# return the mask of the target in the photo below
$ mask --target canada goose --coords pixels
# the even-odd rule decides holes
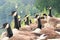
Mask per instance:
[[[26,21],[25,19],[25,24],[28,25],[29,25],[29,16],[27,15],[25,15]]]
[[[4,23],[2,28],[8,29],[7,30],[7,35],[3,38],[0,40],[5,40],[6,39],[7,40],[13,37],[15,40],[17,38],[14,38],[16,36],[13,36],[13,34],[12,30],[10,26],[10,24],[6,23]],[[13,40],[13,39],[12,38],[12,40]]]
[[[38,26],[37,24],[38,27],[32,32],[39,33],[40,33],[42,26],[40,17],[38,15],[37,20]]]
[[[35,30],[36,29],[38,25],[37,21],[37,17],[40,15],[35,15],[34,19],[34,23],[30,23],[29,25],[31,28],[31,30]]]
[[[13,11],[11,15],[14,17],[14,23],[15,21],[14,28],[15,28],[19,30],[18,19],[18,15],[16,11]]]
[[[47,24],[47,15],[45,14],[43,14],[43,17],[40,17],[41,25],[43,26],[46,22]]]
[[[49,16],[52,17],[53,17],[51,13],[51,9],[53,8],[49,7]]]
[[[39,15],[36,15],[34,19],[35,19],[34,21],[35,21],[35,23],[31,23],[29,26],[32,28],[32,30],[36,29],[38,25],[37,18]],[[43,25],[48,22],[45,19],[46,17],[44,17],[44,16],[48,16],[44,14],[44,16],[43,17],[40,17],[41,25]],[[36,22],[37,22],[37,23]]]
[[[38,17],[37,21],[38,19],[38,28],[42,29],[40,28],[42,28],[41,20],[39,16]]]
[[[55,29],[57,25],[60,24],[60,19],[59,19],[55,17],[50,17],[52,18],[46,18],[48,19],[48,23],[49,23],[55,27]]]
[[[47,27],[42,28],[40,32],[42,34],[48,35],[47,36],[47,38],[57,38],[57,35],[59,38],[60,35],[56,32],[55,31],[53,26],[51,26],[48,22],[46,25]]]

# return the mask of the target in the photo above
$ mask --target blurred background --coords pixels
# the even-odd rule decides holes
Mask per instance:
[[[44,13],[48,14],[49,13],[48,10],[49,12],[48,7],[52,7],[52,14],[57,17],[60,17],[60,0],[0,0],[0,27],[1,27],[3,23],[7,22],[11,23],[12,19],[11,15],[10,17],[9,15],[10,15],[12,11],[17,10],[18,13],[21,17],[22,18],[25,16],[23,15],[29,14],[27,15],[31,14],[29,15],[34,16],[36,14],[40,14]],[[0,29],[0,35],[4,30],[5,29]],[[17,9],[16,7],[17,5]]]

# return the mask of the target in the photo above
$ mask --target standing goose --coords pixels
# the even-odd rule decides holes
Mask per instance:
[[[14,28],[18,29],[19,31],[19,27],[18,23],[19,25],[18,20],[18,15],[16,11],[13,11],[11,15],[13,16],[15,24],[14,23]]]
[[[52,17],[53,17],[51,13],[51,9],[53,8],[49,7],[49,16]]]

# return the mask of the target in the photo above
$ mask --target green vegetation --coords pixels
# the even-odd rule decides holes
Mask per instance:
[[[38,9],[42,12],[44,9],[45,7],[46,11],[50,5],[52,8],[52,14],[53,14],[58,17],[60,17],[59,14],[60,16],[60,0],[36,0],[35,3],[36,8]]]

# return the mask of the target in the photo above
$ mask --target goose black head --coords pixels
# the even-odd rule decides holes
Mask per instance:
[[[43,14],[43,16],[47,16],[47,14]]]
[[[47,14],[43,14],[43,17],[46,18],[47,18]]]
[[[25,17],[27,16],[26,14]]]
[[[25,15],[25,19],[26,19],[30,16],[27,15]]]
[[[17,15],[17,12],[16,11],[12,11],[11,17],[12,15],[13,17]]]
[[[8,23],[4,23],[3,25],[3,29],[4,27],[5,29],[9,28],[9,24]]]
[[[36,15],[35,18],[36,18],[40,15]]]

